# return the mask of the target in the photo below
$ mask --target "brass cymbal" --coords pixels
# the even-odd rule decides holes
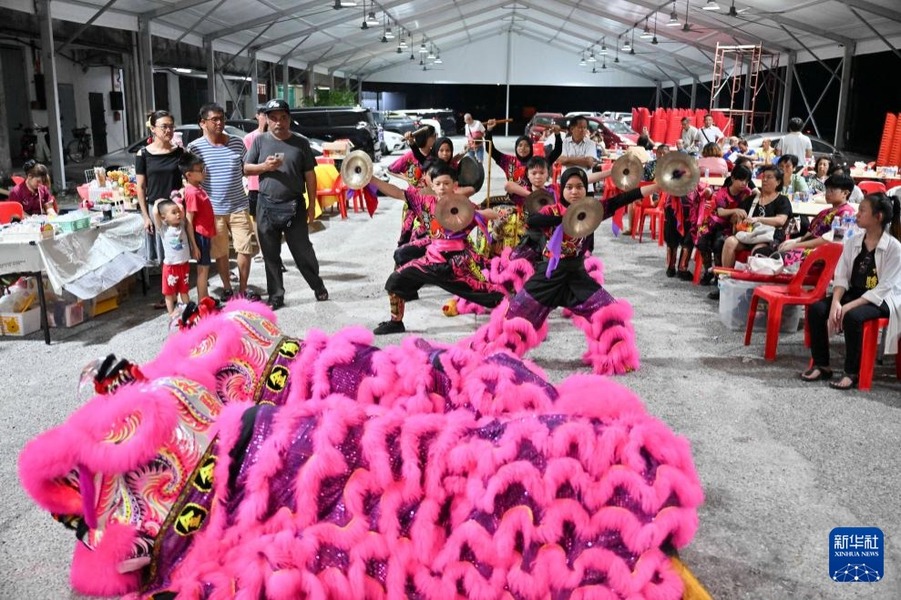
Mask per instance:
[[[475,208],[471,201],[466,197],[462,195],[455,194],[438,201],[435,210],[434,217],[444,229],[454,232],[461,231],[471,224],[474,217]]]
[[[590,198],[586,198],[572,203],[567,209],[563,219],[563,225],[564,233],[573,238],[582,238],[587,236],[597,229],[603,220],[603,207],[598,201]]]
[[[613,165],[610,177],[614,185],[619,189],[624,191],[628,191],[638,187],[642,179],[644,168],[639,159],[632,154],[624,154],[615,161]]]
[[[343,161],[340,172],[342,180],[349,189],[358,190],[366,186],[371,180],[373,173],[373,164],[371,159],[365,151],[357,150],[348,154]]]
[[[543,207],[554,204],[555,200],[552,194],[542,188],[534,191],[525,198],[523,206],[528,214],[538,214]]]
[[[688,194],[697,187],[700,176],[697,160],[690,155],[680,152],[669,152],[658,160],[655,169],[655,181],[663,191],[671,195],[680,197]]]

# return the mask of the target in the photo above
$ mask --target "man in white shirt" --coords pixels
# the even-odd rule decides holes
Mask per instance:
[[[557,161],[564,167],[576,166],[581,168],[587,173],[598,163],[597,154],[597,146],[588,136],[588,122],[584,116],[577,116],[570,119],[568,126],[569,134],[563,141],[562,155]]]
[[[468,154],[473,155],[481,164],[484,159],[484,139],[485,129],[483,125],[480,121],[473,119],[472,115],[468,113],[464,115],[465,132],[468,148]]]
[[[712,115],[708,114],[704,116],[704,127],[700,129],[699,144],[701,150],[706,144],[711,143],[721,144],[724,137],[723,132],[713,124],[713,119]]]
[[[802,133],[803,121],[799,118],[795,117],[790,120],[788,126],[789,133],[782,137],[778,146],[779,155],[791,154],[804,160],[805,162],[813,157],[812,148],[812,144],[810,138]]]
[[[698,153],[700,150],[699,138],[700,134],[698,129],[691,125],[691,121],[689,117],[683,117],[681,121],[681,126],[682,126],[680,139],[682,143],[682,150],[691,153]]]

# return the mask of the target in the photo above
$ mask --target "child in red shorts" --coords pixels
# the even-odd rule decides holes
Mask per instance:
[[[192,246],[189,241],[182,211],[177,203],[168,199],[158,199],[154,205],[153,216],[155,225],[160,233],[163,242],[164,256],[162,274],[162,290],[168,311],[171,316],[177,316],[176,301],[176,294],[182,303],[186,304],[190,299],[188,294],[190,266],[189,261],[191,257]]]
[[[184,210],[189,226],[188,238],[191,242],[192,231],[195,251],[191,253],[197,261],[197,283],[198,301],[208,296],[208,282],[211,259],[211,249],[212,239],[216,234],[216,229],[214,213],[209,197],[201,186],[206,176],[206,171],[203,159],[199,155],[186,151],[179,160],[179,167],[186,184],[184,190]]]

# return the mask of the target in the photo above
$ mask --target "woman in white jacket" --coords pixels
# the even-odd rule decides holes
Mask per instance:
[[[886,353],[896,353],[901,329],[901,234],[901,206],[898,199],[878,193],[866,196],[860,204],[856,223],[863,232],[845,240],[842,255],[836,269],[832,296],[810,306],[808,313],[813,367],[801,374],[802,380],[810,382],[831,379],[833,373],[829,366],[829,331],[843,331],[846,345],[844,376],[829,385],[836,389],[851,389],[857,386],[860,366],[863,322],[870,320],[889,317],[889,323],[886,336]]]

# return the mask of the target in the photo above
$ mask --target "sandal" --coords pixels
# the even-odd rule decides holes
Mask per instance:
[[[858,376],[845,374],[842,378],[837,381],[828,383],[830,387],[837,390],[845,390],[856,389],[858,385]],[[841,384],[847,379],[850,383],[846,385]]]
[[[833,376],[833,371],[829,368],[814,366],[804,372],[800,376],[801,380],[807,382],[812,382],[831,379]]]

